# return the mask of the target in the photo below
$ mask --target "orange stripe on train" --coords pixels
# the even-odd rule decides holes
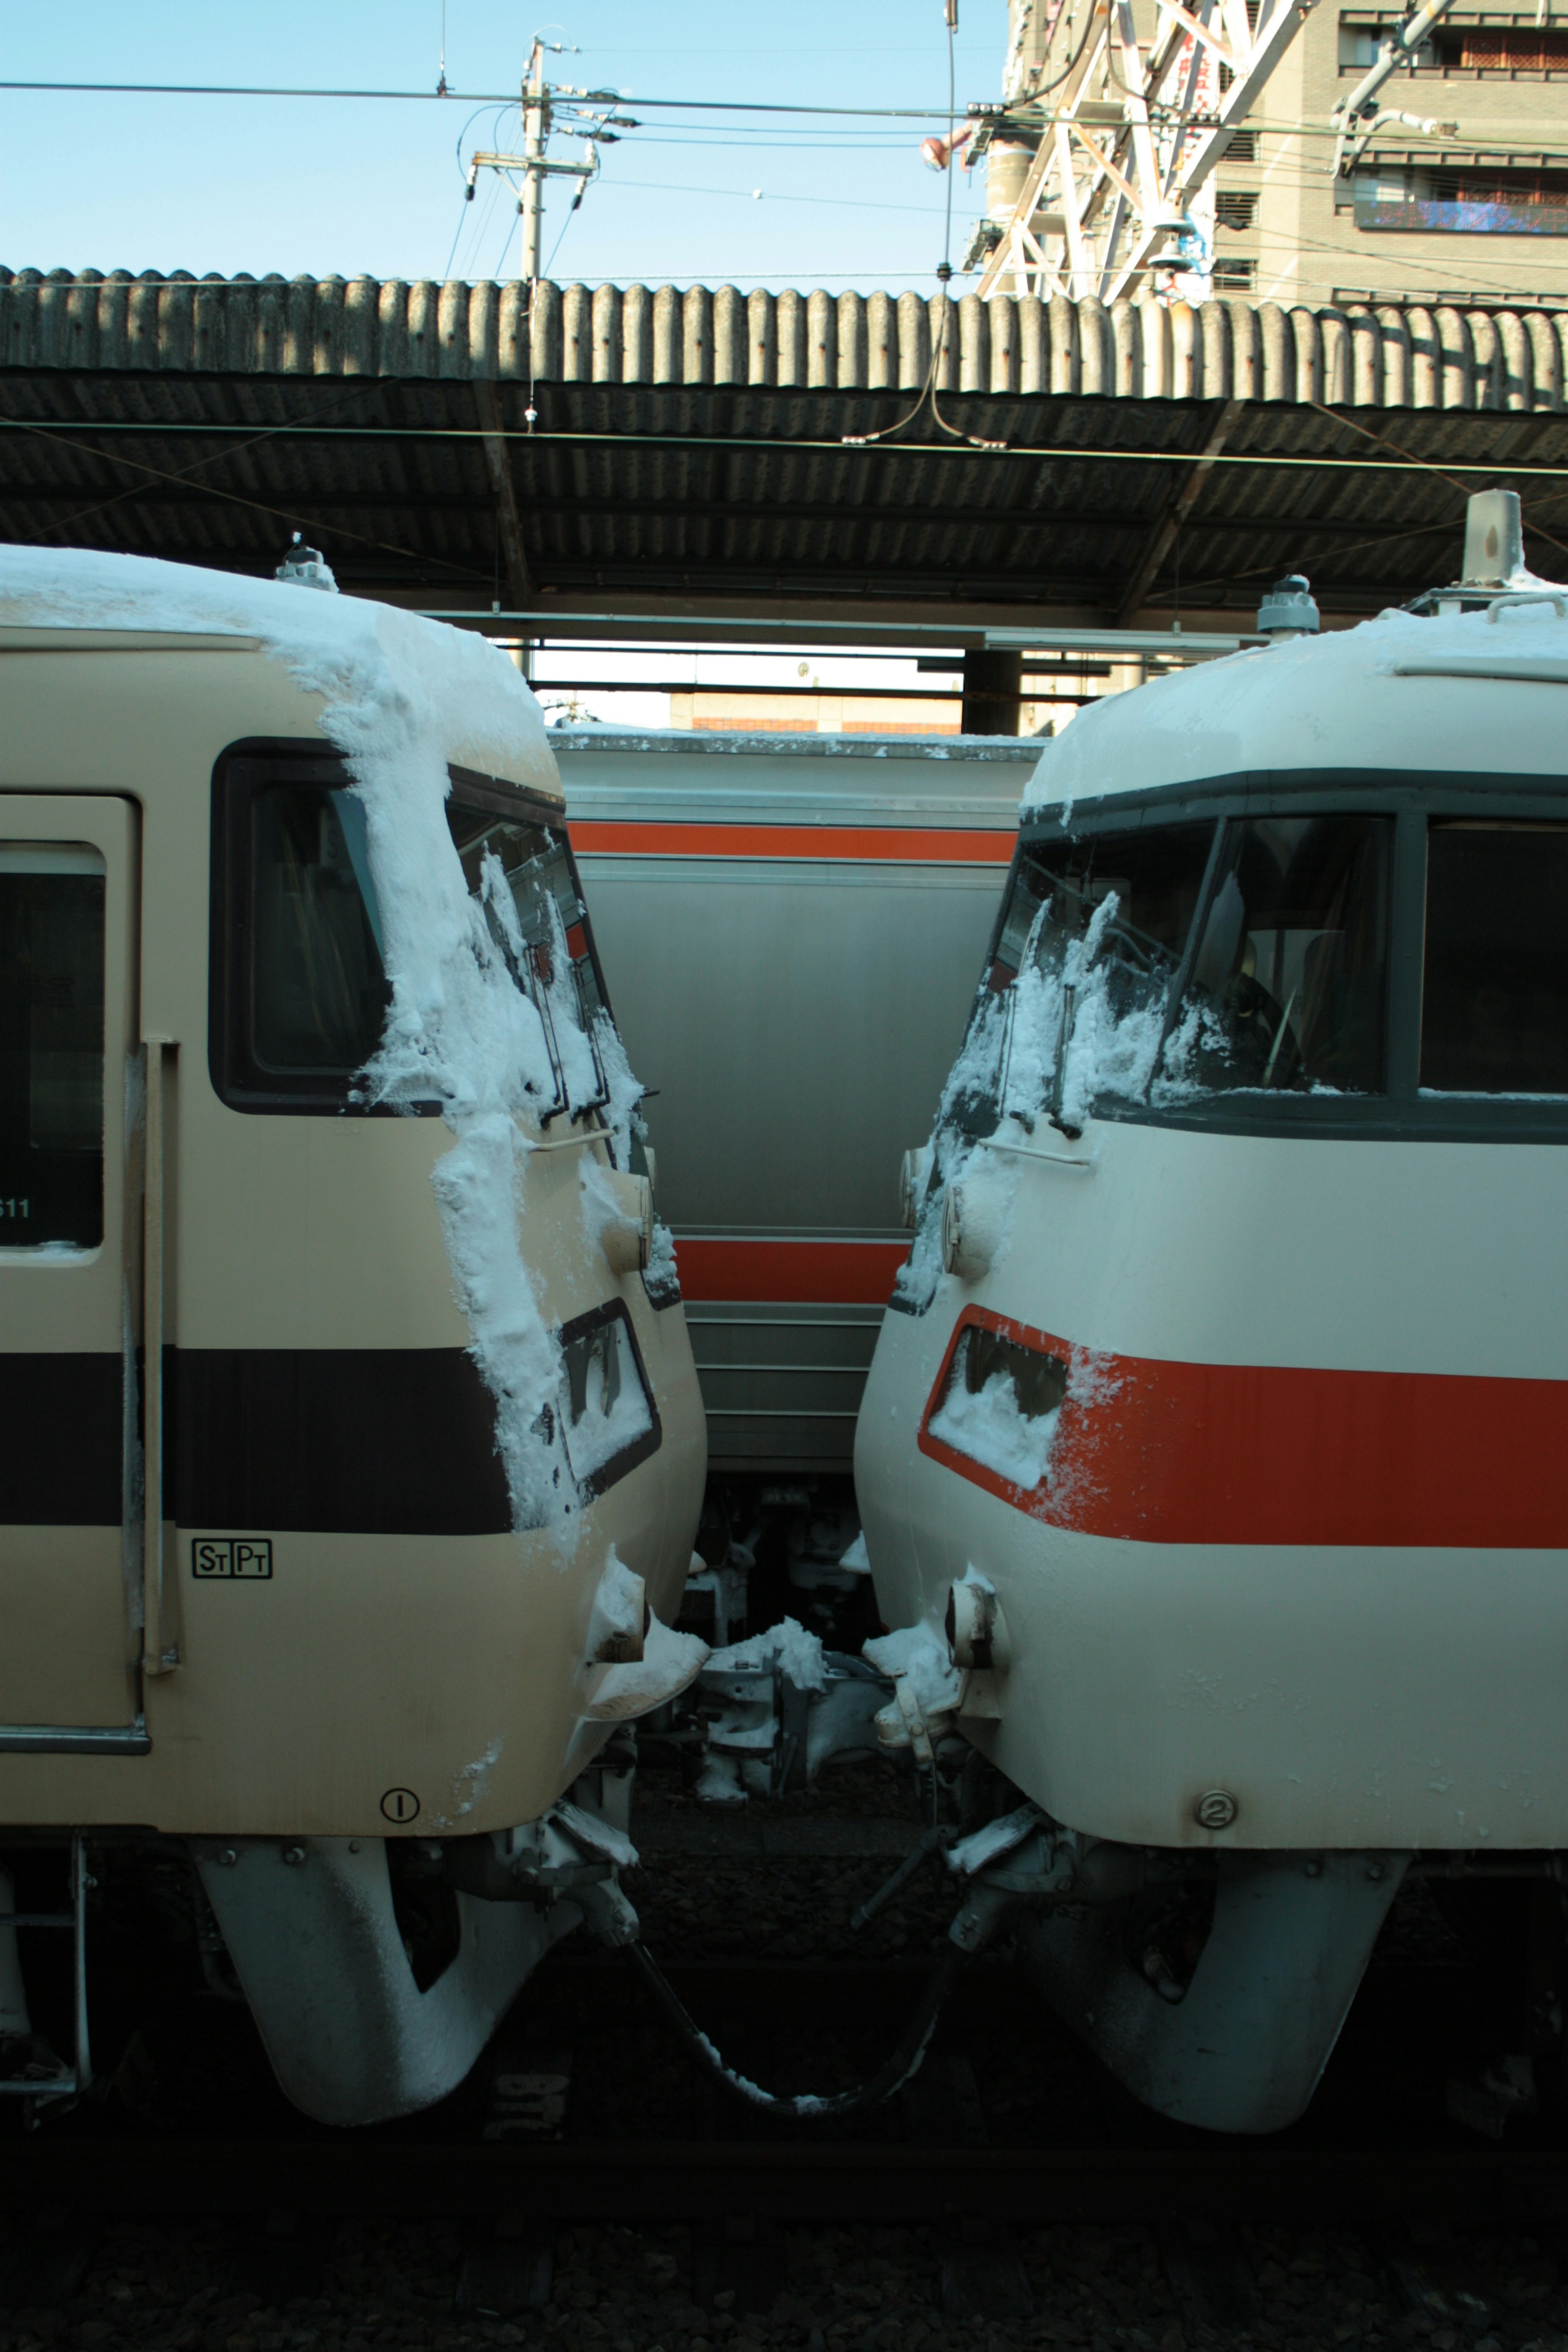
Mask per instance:
[[[681,1238],[675,1244],[681,1289],[688,1301],[805,1302],[886,1306],[909,1246],[906,1243]]]
[[[765,825],[586,821],[570,824],[571,843],[578,855],[626,855],[689,858],[712,858],[1009,864],[1016,838],[1011,831],[832,826]]]
[[[1186,1362],[1094,1352],[973,1307],[960,1317],[917,1435],[921,1452],[1040,1521],[1097,1536],[1170,1543],[1364,1547],[1568,1548],[1568,1382],[1545,1380]],[[1045,1484],[1031,1491],[1013,1485],[931,1435],[928,1424],[943,1394],[952,1357],[964,1328],[978,1325],[1067,1362],[1071,1370]]]

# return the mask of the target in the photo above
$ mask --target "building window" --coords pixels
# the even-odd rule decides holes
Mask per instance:
[[[1216,193],[1215,206],[1216,226],[1234,231],[1250,230],[1256,223],[1258,199],[1254,193],[1223,190]]]
[[[1464,70],[1531,72],[1568,71],[1568,31],[1532,26],[1475,26],[1436,28],[1433,37],[1434,61],[1441,67]]]
[[[1225,152],[1224,161],[1229,164],[1256,163],[1258,159],[1258,133],[1252,131],[1240,131],[1234,134]]]
[[[1474,166],[1449,170],[1410,168],[1384,169],[1356,175],[1352,194],[1354,222],[1358,230],[1568,236],[1568,170],[1512,170]]]
[[[1568,71],[1568,30],[1532,24],[1460,26],[1440,24],[1401,68],[1406,71],[1538,74]],[[1342,71],[1362,71],[1377,61],[1383,44],[1398,32],[1400,19],[1342,19],[1339,30],[1339,61]]]
[[[1215,292],[1250,293],[1255,290],[1257,279],[1257,262],[1254,258],[1228,257],[1217,259],[1213,268],[1212,280]]]
[[[1384,43],[1397,32],[1400,20],[1392,18],[1385,23],[1342,20],[1339,30],[1339,63],[1342,70],[1364,70],[1378,62]],[[1414,50],[1402,69],[1430,68],[1436,61],[1430,42]]]

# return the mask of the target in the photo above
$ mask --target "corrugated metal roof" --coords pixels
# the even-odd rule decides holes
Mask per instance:
[[[1399,304],[1317,309],[1215,299],[1201,305],[962,298],[902,295],[542,284],[531,328],[526,284],[254,278],[0,269],[0,364],[9,367],[296,376],[369,376],[620,385],[913,392],[923,383],[945,306],[952,316],[938,391],[1003,397],[1196,398],[1517,413],[1562,407],[1568,355],[1568,310]]]
[[[290,529],[324,549],[344,586],[428,606],[744,612],[873,617],[895,607],[963,628],[1007,620],[1226,615],[1247,625],[1260,584],[1305,567],[1325,608],[1351,614],[1404,599],[1457,570],[1465,492],[1515,467],[1535,569],[1568,570],[1529,468],[1568,466],[1563,393],[1568,314],[1391,306],[1373,313],[1217,302],[1194,309],[960,299],[953,306],[937,419],[910,419],[941,322],[924,298],[542,286],[531,325],[522,287],[0,273],[0,532],[10,539],[118,548],[250,572],[270,570]]]

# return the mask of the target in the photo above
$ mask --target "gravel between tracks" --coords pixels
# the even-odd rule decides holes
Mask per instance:
[[[687,2230],[582,2229],[563,2233],[549,2306],[510,2318],[454,2310],[462,2242],[455,2227],[350,2224],[338,2231],[310,2293],[271,2301],[241,2284],[248,2242],[218,2226],[107,2228],[79,2289],[64,2305],[10,2309],[0,2315],[0,2345],[8,2352],[58,2346],[88,2352],[302,2352],[407,2346],[445,2352],[500,2344],[544,2352],[1014,2352],[1060,2346],[1106,2352],[1184,2352],[1188,2346],[1319,2352],[1319,2347],[1423,2346],[1436,2352],[1568,2352],[1568,2303],[1556,2256],[1539,2237],[1401,2233],[1384,2242],[1281,2229],[1244,2230],[1222,2246],[1195,2249],[1235,2307],[1208,2316],[1192,2307],[1192,2278],[1169,2243],[1143,2227],[1045,2229],[1018,2242],[1034,2313],[1014,2320],[956,2317],[943,2306],[942,2250],[921,2232],[864,2229],[792,2233],[784,2242],[784,2286],[768,2313],[752,2313],[727,2288],[693,2299],[693,2246]]]
[[[958,1890],[937,1864],[925,1864],[891,1904],[859,1929],[850,1929],[849,1918],[886,1881],[925,1828],[911,1773],[879,1760],[842,1769],[783,1799],[731,1809],[704,1807],[649,1776],[634,1806],[633,1834],[642,1852],[643,1866],[626,1879],[650,1951],[668,1963],[745,1958],[797,1960],[879,1960],[922,1953],[940,1944],[959,1905]],[[872,1852],[749,1854],[682,1851],[677,1840],[710,1838],[716,1845],[749,1838],[784,1845],[792,1836],[840,1835],[851,1846],[863,1827]]]

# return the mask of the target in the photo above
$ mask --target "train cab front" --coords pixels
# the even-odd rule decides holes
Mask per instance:
[[[0,781],[0,1297],[4,1301],[0,1722],[0,1907],[58,1917],[58,1930],[0,1929],[0,2089],[39,2103],[89,2081],[89,2015],[121,2016],[174,1922],[186,1975],[246,2000],[288,2095],[321,2120],[356,2124],[430,2104],[459,2082],[542,1954],[583,1921],[613,1941],[635,1926],[622,1895],[633,1722],[699,1673],[703,1645],[675,1630],[705,1475],[702,1412],[668,1234],[657,1217],[633,1078],[615,1027],[538,709],[508,659],[476,638],[312,591],[104,558],[0,565],[10,727]],[[131,1956],[116,1986],[93,1950]]]
[[[1405,616],[1188,670],[1083,713],[1041,761],[984,978],[929,1147],[910,1159],[912,1242],[874,1358],[857,1437],[857,1487],[907,1737],[996,1775],[957,1874],[1005,1903],[1046,1995],[1141,2099],[1181,2119],[1228,2129],[1275,2129],[1306,2106],[1399,1887],[1419,1875],[1449,1908],[1452,1882],[1505,1854],[1544,1887],[1568,1843],[1557,1699],[1568,1642],[1568,1267],[1556,1240],[1568,1202],[1568,995],[1559,946],[1568,917],[1568,796],[1556,708],[1563,624],[1548,597],[1501,595],[1489,615]]]

